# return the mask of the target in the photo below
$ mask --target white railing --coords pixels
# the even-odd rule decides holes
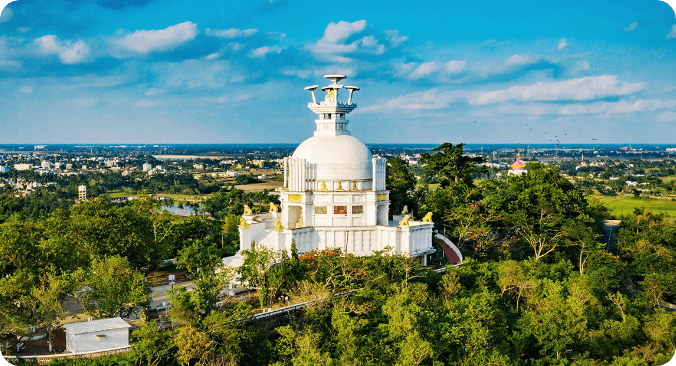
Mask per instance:
[[[6,361],[15,364],[18,359],[31,362],[36,362],[39,364],[46,364],[55,359],[85,358],[94,358],[102,356],[128,352],[131,348],[131,346],[127,346],[123,347],[96,351],[75,353],[68,353],[49,355],[37,355],[15,356],[3,356]]]

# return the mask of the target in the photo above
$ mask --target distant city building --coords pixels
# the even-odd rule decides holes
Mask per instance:
[[[41,164],[41,168],[47,169],[51,169],[52,168],[52,164],[50,162],[46,161],[42,161]]]
[[[87,188],[85,185],[81,185],[78,187],[79,199],[82,200],[86,200],[87,198]]]
[[[5,166],[0,166],[0,173],[7,172],[9,171],[9,168]]]
[[[30,165],[32,164],[21,163],[23,164],[15,164],[14,167],[15,170],[20,171],[30,170],[32,166]]]
[[[74,165],[70,163],[66,163],[68,164],[65,164],[65,169],[67,170],[71,170],[73,166]]]
[[[144,163],[142,167],[142,170],[146,172],[147,172],[151,170],[152,170],[152,165],[149,163]]]
[[[58,170],[62,168],[63,164],[59,162],[55,162],[54,165],[54,169]]]
[[[65,324],[66,342],[66,350],[72,353],[93,352],[104,350],[123,348],[129,346],[129,329],[131,326],[119,317],[106,319],[96,320]]]
[[[240,174],[236,171],[227,171],[226,174],[226,176],[231,177],[236,177]]]
[[[204,165],[202,164],[193,164],[193,168],[197,170],[202,170],[204,169]]]

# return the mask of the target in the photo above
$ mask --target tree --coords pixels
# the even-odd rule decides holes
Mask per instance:
[[[532,164],[529,172],[519,177],[513,177],[508,183],[490,184],[491,189],[486,189],[483,202],[492,216],[499,218],[499,222],[506,232],[511,232],[530,246],[535,260],[539,260],[551,253],[561,246],[575,244],[580,242],[589,243],[598,235],[593,228],[595,223],[592,212],[582,194],[569,182],[559,175],[554,167],[537,164]]]
[[[442,187],[452,182],[457,183],[463,183],[469,186],[473,186],[473,176],[476,174],[487,174],[488,170],[485,166],[477,165],[485,160],[481,157],[471,157],[464,155],[463,150],[464,144],[458,144],[454,146],[452,143],[444,143],[431,151],[437,153],[425,153],[421,154],[421,163],[429,176],[437,176],[441,181]]]
[[[267,305],[268,292],[267,279],[267,274],[271,265],[276,262],[276,254],[270,249],[262,245],[257,245],[252,242],[251,249],[242,251],[244,258],[243,264],[239,267],[238,271],[242,280],[248,282],[248,287],[259,288],[259,295],[261,302],[261,306]]]
[[[119,315],[127,318],[132,313],[149,304],[149,296],[151,289],[141,273],[133,269],[126,257],[112,256],[100,260],[94,259],[89,272],[79,274],[85,280],[81,283],[90,289],[83,289],[82,303],[86,310],[100,317],[111,317]]]
[[[185,269],[192,278],[203,278],[212,274],[213,274],[217,266],[221,263],[221,259],[216,253],[217,251],[215,247],[208,244],[201,240],[194,240],[187,246],[180,250],[176,262],[177,267],[180,268]]]
[[[133,363],[139,365],[169,365],[173,363],[172,357],[175,352],[173,341],[173,334],[168,331],[164,331],[159,328],[157,320],[153,320],[143,324],[141,328],[132,333],[132,338],[137,338],[128,354],[129,360]]]
[[[51,353],[53,349],[52,338],[52,331],[54,327],[58,325],[60,321],[67,314],[63,309],[58,297],[65,291],[66,285],[62,279],[53,274],[46,274],[41,277],[40,285],[31,289],[31,296],[30,303],[32,310],[33,323],[39,328],[47,328],[49,350]]]
[[[386,173],[386,189],[390,191],[390,212],[397,213],[401,212],[404,206],[408,207],[409,212],[415,212],[418,208],[412,193],[416,190],[416,179],[410,171],[407,163],[400,156],[393,159],[388,159]]]

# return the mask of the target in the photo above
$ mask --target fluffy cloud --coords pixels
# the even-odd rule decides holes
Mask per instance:
[[[505,60],[505,64],[509,66],[510,66],[519,65],[517,66],[533,63],[532,59],[530,56],[521,54],[516,54],[514,55],[509,57]]]
[[[358,38],[348,43],[349,39],[365,31],[367,25],[366,20],[360,20],[351,23],[343,21],[336,23],[330,23],[325,30],[324,35],[318,42],[309,48],[316,54],[321,55],[327,55],[357,53],[375,55],[382,55],[387,49],[375,35],[371,34]],[[384,36],[392,48],[404,42],[408,38],[399,36],[398,31],[387,31]],[[341,62],[351,61],[348,58],[343,58]]]
[[[408,40],[408,36],[401,36],[399,35],[399,31],[395,30],[388,30],[384,32],[388,41],[390,45],[390,47],[396,47]]]
[[[0,8],[0,23],[3,23],[9,21],[13,18],[13,13],[12,9],[8,7],[4,7],[4,9]]]
[[[637,28],[639,24],[636,22],[632,22],[629,26],[621,28],[625,31],[628,32],[634,31]]]
[[[435,72],[441,68],[441,65],[437,64],[437,63],[433,61],[431,62],[425,62],[419,65],[409,76],[409,78],[414,79],[418,79],[429,76],[431,73]]]
[[[462,101],[466,99],[466,94],[461,91],[441,91],[436,88],[421,92],[414,92],[388,101],[383,104],[370,106],[361,109],[364,112],[375,112],[390,111],[394,109],[413,110],[431,110],[444,109],[448,108],[450,104]]]
[[[256,29],[239,29],[233,28],[225,30],[213,29],[208,28],[204,31],[206,35],[229,39],[236,38],[240,38],[249,37],[257,33],[259,31]]]
[[[676,38],[676,24],[673,25],[671,30],[666,36],[667,39],[671,39]]]
[[[276,47],[272,47],[264,46],[251,50],[248,55],[251,58],[261,59],[265,59],[266,55],[272,53],[279,53],[282,51],[278,48]]]
[[[172,50],[181,45],[194,39],[198,33],[195,23],[189,21],[159,30],[140,30],[125,36],[116,42],[119,47],[124,50],[142,54],[148,54],[152,52],[159,52]]]
[[[568,47],[569,45],[566,41],[566,40],[562,38],[559,43],[557,48],[558,50],[562,50]]]
[[[460,73],[465,67],[467,62],[465,61],[448,61],[445,66],[445,70],[450,73]]]
[[[424,62],[419,64],[414,62],[402,64],[399,68],[398,76],[404,76],[413,80],[425,78],[431,78],[433,77],[440,80],[446,80],[449,74],[457,74],[463,71],[466,65],[466,61],[450,61],[446,63],[438,63],[434,60],[429,62]]]
[[[646,100],[639,99],[632,102],[623,101],[613,102],[598,102],[587,104],[573,104],[564,106],[559,110],[559,114],[564,115],[591,114],[598,114],[602,113],[615,114],[624,114],[641,112],[646,111],[653,111],[664,108],[672,108],[676,105],[676,101]]]
[[[601,75],[601,76],[577,78],[559,82],[541,82],[531,85],[521,85],[502,90],[478,93],[470,99],[470,104],[482,105],[512,101],[524,102],[529,101],[563,101],[567,100],[584,101],[597,99],[631,94],[641,90],[645,87],[645,83],[633,83],[619,82],[616,75]]]
[[[19,91],[22,93],[26,94],[30,94],[34,91],[33,90],[30,86],[24,86],[19,89]]]
[[[56,35],[47,35],[34,40],[34,44],[40,47],[41,51],[46,54],[57,54],[62,63],[67,64],[76,64],[84,62],[89,54],[89,48],[82,39],[74,43],[67,41],[60,41]]]

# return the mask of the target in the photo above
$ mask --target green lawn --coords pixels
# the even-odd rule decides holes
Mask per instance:
[[[609,196],[593,195],[589,198],[599,201],[604,205],[609,208],[612,214],[616,216],[633,212],[634,208],[644,208],[654,213],[663,213],[676,218],[676,200],[668,199],[664,199],[646,198],[642,197],[636,198],[629,196]]]

